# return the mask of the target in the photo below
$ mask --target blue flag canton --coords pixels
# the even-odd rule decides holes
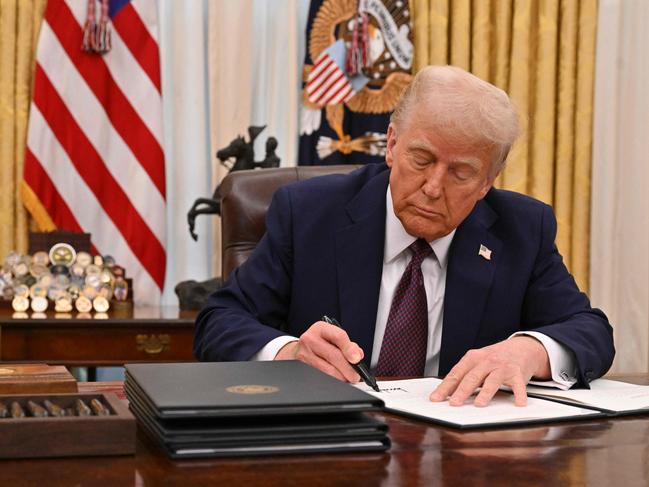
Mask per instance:
[[[109,17],[113,18],[118,12],[128,4],[129,4],[131,0],[110,0],[109,3]]]

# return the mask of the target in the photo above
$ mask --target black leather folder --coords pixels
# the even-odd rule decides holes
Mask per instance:
[[[179,364],[138,364],[126,365],[125,391],[129,400],[129,406],[138,420],[139,427],[172,458],[186,458],[369,451],[384,451],[390,447],[386,424],[362,413],[383,407],[382,401],[351,386],[328,376],[300,362],[283,361],[279,362],[201,363]]]
[[[273,361],[267,362],[172,363],[168,364],[126,364],[126,383],[134,394],[159,418],[231,417],[235,416],[305,414],[378,410],[383,408],[383,401],[297,361]]]
[[[388,449],[387,425],[362,413],[349,413],[314,415],[282,416],[265,416],[254,418],[238,417],[234,420],[225,418],[213,419],[208,418],[156,420],[150,415],[135,401],[130,401],[130,407],[144,432],[173,458],[186,458],[220,456],[356,451],[382,451]]]

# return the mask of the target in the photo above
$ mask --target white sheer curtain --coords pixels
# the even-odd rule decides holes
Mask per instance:
[[[249,125],[268,124],[256,143],[257,159],[263,159],[265,139],[272,135],[280,141],[277,151],[283,165],[294,165],[296,160],[298,131],[298,106],[304,43],[304,34],[309,0],[157,0],[159,5],[161,58],[167,188],[167,272],[162,304],[178,304],[173,287],[180,281],[189,279],[202,280],[220,274],[220,222],[218,218],[203,216],[196,220],[197,243],[190,238],[185,216],[196,197],[211,196],[217,183],[227,173],[215,157],[216,150],[226,145],[237,135],[244,135]]]
[[[227,172],[215,156],[216,150],[225,146],[237,135],[247,135],[248,125],[267,125],[267,129],[255,140],[256,160],[264,159],[266,138],[273,135],[279,142],[277,152],[283,166],[295,165],[298,139],[298,108],[306,21],[309,0],[210,0],[209,5],[209,78],[211,121],[211,162],[213,169],[212,184],[214,188]],[[220,274],[220,220],[214,219],[212,268],[215,275]]]
[[[210,261],[212,253],[211,228],[212,220],[208,218],[197,219],[197,232],[201,235],[198,242],[193,241],[188,232],[186,214],[194,200],[200,196],[208,196],[212,194],[210,158],[207,44],[207,0],[178,1],[174,0],[158,0],[160,21],[160,41],[164,127],[164,148],[166,163],[167,197],[167,271],[162,304],[177,304],[174,288],[178,282],[189,279],[204,280],[212,275]]]
[[[599,9],[594,110],[593,165],[592,173],[591,280],[590,286],[592,302],[607,313],[614,327],[617,353],[612,371],[622,373],[649,372],[649,190],[649,57],[646,50],[649,45],[649,3],[645,0],[600,0]]]
[[[297,151],[297,134],[298,106],[308,0],[158,0],[160,26],[159,39],[160,44],[167,190],[167,270],[162,305],[177,305],[174,285],[183,280],[204,280],[220,274],[220,220],[209,216],[199,217],[196,221],[197,243],[188,234],[186,215],[196,197],[212,195],[214,188],[226,173],[213,154],[238,134],[245,134],[249,125],[269,124],[256,145],[257,159],[263,159],[265,138],[272,135],[280,141],[277,152],[284,165],[294,165]],[[122,369],[100,368],[97,372],[97,380],[123,380]]]

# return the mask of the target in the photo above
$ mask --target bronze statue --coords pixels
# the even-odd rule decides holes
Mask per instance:
[[[183,281],[177,284],[174,290],[178,298],[180,310],[200,310],[205,306],[210,295],[219,289],[222,284],[222,280],[219,276],[205,281],[198,282],[193,280]]]
[[[243,136],[239,136],[230,142],[228,146],[218,151],[216,154],[222,165],[228,168],[228,172],[260,168],[279,167],[280,160],[275,153],[277,146],[277,140],[273,137],[269,137],[266,142],[266,154],[265,159],[259,162],[254,162],[254,149],[253,144],[258,135],[267,127],[265,126],[251,126],[248,128],[249,140],[247,143]],[[194,240],[197,240],[197,235],[194,230],[196,216],[203,214],[213,214],[220,215],[220,183],[214,191],[212,198],[199,198],[195,200],[187,215],[190,234]],[[234,163],[229,163],[231,158],[235,158]]]

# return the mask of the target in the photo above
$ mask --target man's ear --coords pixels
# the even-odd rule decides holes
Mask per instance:
[[[493,173],[494,172],[492,167],[489,168],[488,173],[488,178],[485,183],[480,193],[480,199],[484,198],[489,191],[493,186],[496,180],[502,171],[504,166],[504,162],[507,156],[508,149],[505,153],[504,157],[500,160],[491,164],[497,164],[497,170]]]
[[[387,135],[386,156],[386,164],[391,168],[394,160],[394,156],[393,152],[396,141],[396,132],[393,124],[391,122],[388,127]]]
[[[490,178],[481,189],[480,192],[480,198],[478,199],[483,199],[489,191],[493,186],[495,180]]]

